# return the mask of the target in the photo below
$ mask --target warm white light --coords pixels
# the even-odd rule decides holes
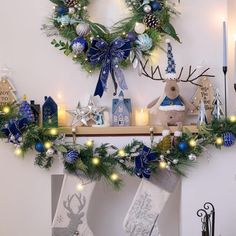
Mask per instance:
[[[118,154],[120,157],[124,157],[125,156],[125,152],[124,149],[120,149],[118,153]]]
[[[10,107],[6,106],[3,108],[3,112],[6,114],[8,114],[10,111]]]
[[[92,160],[93,165],[99,165],[100,163],[100,159],[97,157],[93,157]]]
[[[165,161],[161,161],[159,165],[161,169],[165,169],[167,167],[167,163]]]
[[[22,149],[19,147],[18,146],[15,150],[15,155],[19,156],[22,155]]]
[[[85,144],[87,144],[85,145],[89,147],[93,146],[93,140],[87,140]]]
[[[81,183],[77,185],[76,188],[78,191],[82,191],[84,188],[84,187]]]
[[[119,178],[119,176],[115,173],[113,173],[110,177],[112,181],[117,181]]]
[[[197,144],[196,140],[192,139],[189,141],[189,145],[192,147],[195,147]]]
[[[50,149],[52,147],[52,143],[49,141],[47,142],[45,142],[44,145],[46,149]]]
[[[223,143],[223,139],[220,137],[218,137],[218,139],[217,137],[215,141],[217,145],[222,145]]]
[[[50,134],[54,136],[57,135],[58,132],[56,128],[52,128],[51,130],[50,128]]]

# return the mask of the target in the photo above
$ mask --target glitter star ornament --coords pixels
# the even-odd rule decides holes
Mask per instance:
[[[71,115],[73,116],[73,117],[71,125],[72,127],[83,126],[91,126],[91,125],[96,123],[96,119],[95,118],[96,114],[104,111],[105,109],[105,107],[100,107],[96,106],[96,105],[92,97],[93,96],[91,96],[88,102],[88,105],[84,107],[81,106],[80,101],[78,104],[77,108],[74,110],[70,110],[66,111]]]

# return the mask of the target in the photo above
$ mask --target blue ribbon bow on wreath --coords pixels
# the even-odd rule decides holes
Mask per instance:
[[[101,98],[107,86],[107,81],[110,73],[111,74],[114,85],[115,90],[114,95],[116,95],[118,85],[123,90],[128,89],[125,79],[124,75],[122,71],[119,66],[119,63],[124,60],[129,56],[131,48],[131,44],[129,40],[118,37],[113,42],[109,43],[99,38],[93,40],[90,48],[87,54],[88,61],[93,65],[97,65],[101,64],[101,69],[98,82],[96,88],[94,96],[99,95]]]
[[[9,142],[16,144],[19,144],[21,140],[20,140],[22,133],[23,129],[26,128],[29,123],[27,118],[23,118],[15,120],[11,119],[5,126],[6,127],[1,130],[3,134],[7,137],[8,137]]]
[[[134,171],[137,176],[141,178],[145,177],[146,178],[150,178],[151,174],[151,170],[149,167],[149,162],[151,161],[155,161],[157,158],[157,153],[152,151],[149,147],[145,146],[144,146],[142,150],[140,151],[139,155],[135,157],[135,169]]]

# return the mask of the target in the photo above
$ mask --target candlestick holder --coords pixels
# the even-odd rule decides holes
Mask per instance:
[[[227,112],[228,114],[227,107],[227,73],[228,69],[227,66],[223,66],[224,81],[224,87],[225,101],[225,116],[227,119]]]
[[[206,202],[203,207],[204,207],[203,209],[199,209],[197,212],[197,216],[201,218],[202,226],[202,236],[214,236],[215,234],[215,209],[213,204],[209,202]]]

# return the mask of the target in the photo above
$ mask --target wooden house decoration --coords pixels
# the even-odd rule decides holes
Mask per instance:
[[[113,99],[112,108],[112,126],[130,126],[131,124],[131,111],[132,113],[131,99],[124,98],[124,94],[123,91],[121,91],[118,98]]]
[[[6,105],[7,104],[11,104],[17,101],[17,98],[15,94],[16,91],[14,87],[10,81],[7,76],[2,76],[0,80],[0,106]]]
[[[39,126],[40,126],[40,104],[35,104],[35,101],[33,100],[30,101],[30,106],[33,113],[34,117],[33,123]]]
[[[46,128],[57,128],[58,126],[58,107],[54,100],[49,96],[50,97],[46,97],[45,95],[45,101],[42,107],[42,119],[43,127]]]

